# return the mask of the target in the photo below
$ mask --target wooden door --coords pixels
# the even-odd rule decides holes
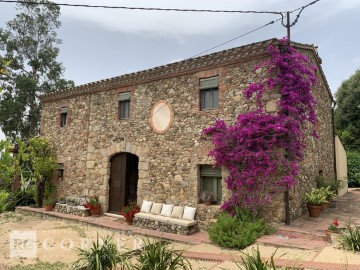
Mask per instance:
[[[126,165],[126,161],[127,153],[122,153],[116,155],[111,158],[111,166],[109,184],[109,207],[108,212],[119,214],[125,205],[125,191]]]

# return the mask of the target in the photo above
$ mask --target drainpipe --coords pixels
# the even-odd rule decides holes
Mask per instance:
[[[334,161],[334,174],[337,180],[337,176],[336,159],[336,151],[335,138],[336,134],[335,129],[334,112],[334,110],[336,106],[336,101],[334,100],[332,104],[332,118],[333,134],[333,145]]]

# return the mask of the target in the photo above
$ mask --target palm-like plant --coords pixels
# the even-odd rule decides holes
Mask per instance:
[[[79,253],[79,258],[74,265],[74,269],[100,270],[110,270],[114,268],[119,263],[123,268],[121,269],[126,269],[127,265],[126,258],[119,253],[116,246],[113,241],[113,237],[109,235],[102,239],[102,245],[97,234],[97,239],[92,243],[92,247],[89,249],[78,249]]]
[[[187,270],[192,268],[188,260],[182,256],[182,253],[168,248],[163,240],[153,243],[150,242],[149,239],[144,239],[145,246],[141,254],[137,257],[138,263],[134,267],[134,269],[139,270],[169,270],[182,269]]]
[[[353,226],[352,227],[349,223],[345,226],[347,227],[345,231],[341,233],[338,239],[339,242],[342,247],[348,250],[352,250],[353,252],[358,251],[360,251],[360,231],[359,227],[355,225]]]

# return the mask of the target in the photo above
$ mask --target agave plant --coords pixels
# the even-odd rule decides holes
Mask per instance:
[[[79,258],[74,264],[74,269],[100,270],[109,270],[114,269],[118,263],[123,269],[127,269],[128,265],[125,257],[120,254],[116,246],[113,241],[113,237],[108,235],[100,241],[97,234],[97,239],[92,244],[91,249],[78,249],[79,253]]]
[[[340,234],[338,240],[340,244],[344,249],[351,250],[354,252],[356,251],[360,251],[360,229],[356,225],[352,226],[349,222],[346,226],[346,230]]]
[[[235,262],[237,266],[239,269],[250,270],[293,270],[297,269],[294,267],[290,267],[286,266],[280,268],[276,267],[274,260],[275,253],[277,252],[277,248],[274,252],[270,257],[270,260],[263,260],[261,257],[260,250],[259,252],[259,248],[257,245],[257,249],[252,249],[252,251],[250,254],[244,253],[242,252],[242,259],[241,263]]]
[[[165,241],[161,240],[152,244],[149,239],[143,239],[145,246],[141,254],[137,258],[138,263],[134,267],[134,269],[139,270],[171,270],[180,269],[187,270],[192,268],[188,260],[182,256],[182,253],[168,248]]]

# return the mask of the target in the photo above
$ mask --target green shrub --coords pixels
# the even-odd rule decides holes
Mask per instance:
[[[344,249],[351,250],[354,252],[356,251],[360,251],[360,229],[355,225],[353,226],[349,224],[347,224],[347,227],[345,231],[341,233],[338,239],[338,240],[340,244]]]
[[[249,212],[244,210],[240,210],[236,216],[231,216],[226,212],[221,213],[216,223],[210,225],[208,229],[209,236],[211,240],[220,246],[229,248],[233,248],[242,249],[254,243],[256,239],[263,235],[266,231],[267,227],[263,219],[259,218],[253,218]]]
[[[92,246],[89,250],[85,249],[78,249],[79,253],[79,259],[74,263],[73,268],[76,269],[99,270],[109,270],[114,269],[119,262],[123,267],[125,264],[125,258],[121,255],[117,249],[116,245],[114,244],[112,236],[107,236],[104,238],[100,238],[102,239],[101,244],[97,235],[97,239],[92,244]]]
[[[192,269],[192,268],[188,260],[182,256],[182,253],[174,250],[169,249],[166,244],[162,239],[159,241],[154,243],[150,243],[149,238],[144,240],[145,245],[144,249],[139,255],[137,259],[138,263],[134,267],[134,269],[139,270],[167,270],[184,269],[182,270]]]
[[[21,191],[11,192],[7,200],[6,209],[6,211],[14,211],[16,206],[21,206],[34,205],[35,202],[33,196],[32,192],[29,189],[25,191]]]
[[[327,177],[327,176],[320,175],[316,177],[317,188],[325,188],[329,187],[331,191],[333,191],[336,195],[338,192],[338,190],[343,188],[344,186],[344,182],[338,179],[334,176]]]
[[[349,187],[360,187],[360,152],[348,152],[347,155],[347,161],[348,177],[348,181]]]
[[[0,190],[0,213],[4,212],[6,210],[7,206],[7,201],[10,194],[11,193],[9,193],[4,190]]]

